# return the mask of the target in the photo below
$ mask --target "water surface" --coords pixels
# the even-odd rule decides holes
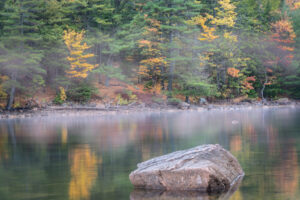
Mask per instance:
[[[299,181],[300,121],[300,109],[292,108],[271,108],[267,109],[254,109],[219,111],[157,113],[79,117],[49,117],[0,121],[0,200],[25,200],[29,199],[50,200],[95,200],[106,199],[110,200],[129,199],[133,189],[128,178],[128,174],[135,169],[137,163],[153,157],[179,150],[193,147],[201,144],[218,143],[233,153],[239,160],[246,174],[240,187],[229,199],[236,200],[247,199],[300,199]],[[196,199],[185,196],[171,199]],[[203,197],[203,199],[219,199],[214,197]]]

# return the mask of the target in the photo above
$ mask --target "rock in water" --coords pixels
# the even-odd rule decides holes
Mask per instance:
[[[236,158],[229,152],[217,144],[215,145],[204,145],[186,150],[174,152],[166,155],[154,158],[138,164],[138,168],[129,175],[131,183],[137,188],[168,190],[194,190],[211,193],[226,192],[238,180],[244,176],[244,173]]]

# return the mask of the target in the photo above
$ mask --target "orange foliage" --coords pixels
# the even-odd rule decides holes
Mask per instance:
[[[256,81],[256,80],[255,76],[249,76],[251,77],[247,77],[246,80],[247,81],[254,81],[252,82]]]
[[[293,47],[283,46],[279,46],[277,47],[285,51],[294,51],[294,48]]]
[[[241,71],[235,68],[228,68],[227,71],[228,75],[232,76],[230,77],[235,77],[235,78],[239,77],[239,72]]]
[[[286,43],[288,44],[296,42],[294,40],[296,37],[296,35],[293,29],[291,22],[287,19],[282,19],[272,24],[272,26],[274,33],[272,36],[272,39],[280,43]]]
[[[246,78],[245,79],[242,83],[245,89],[249,90],[253,90],[254,89],[253,84],[253,82],[257,81],[256,80],[255,76],[251,76]]]
[[[273,71],[272,69],[268,68],[266,68],[266,71],[270,73],[274,72]]]
[[[279,57],[278,55],[275,62],[280,63],[286,66],[291,64],[293,57],[294,56],[290,53],[294,51],[294,47],[290,46],[295,42],[296,35],[293,28],[292,24],[286,16],[284,18],[272,24],[273,33],[271,36],[271,40],[277,43],[277,47],[281,50]]]

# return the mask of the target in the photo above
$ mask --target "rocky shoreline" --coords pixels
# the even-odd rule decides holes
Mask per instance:
[[[288,101],[249,102],[231,103],[217,103],[198,105],[191,105],[183,102],[176,104],[166,104],[168,103],[160,104],[154,103],[150,104],[136,103],[130,105],[120,106],[109,106],[109,107],[102,105],[89,105],[91,104],[83,105],[76,104],[57,106],[48,106],[38,107],[23,109],[19,109],[11,111],[0,110],[0,119],[10,119],[25,118],[36,117],[59,116],[78,116],[99,115],[99,116],[111,114],[111,115],[122,114],[136,113],[163,112],[173,112],[185,110],[188,111],[196,111],[221,110],[236,110],[262,108],[296,107],[300,107],[300,101]]]

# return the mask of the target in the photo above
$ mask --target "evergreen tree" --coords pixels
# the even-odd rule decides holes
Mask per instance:
[[[46,72],[41,68],[40,63],[42,55],[42,51],[40,49],[40,38],[41,40],[39,29],[42,24],[38,17],[38,13],[42,12],[41,8],[42,1],[32,0],[7,0],[4,5],[4,9],[1,13],[1,23],[3,26],[3,32],[0,43],[1,55],[0,60],[2,73],[9,77],[9,78],[4,84],[8,94],[7,108],[8,110],[12,109],[13,104],[16,91],[22,91],[28,88],[27,93],[34,89],[36,87],[45,85],[44,84],[43,76]]]

